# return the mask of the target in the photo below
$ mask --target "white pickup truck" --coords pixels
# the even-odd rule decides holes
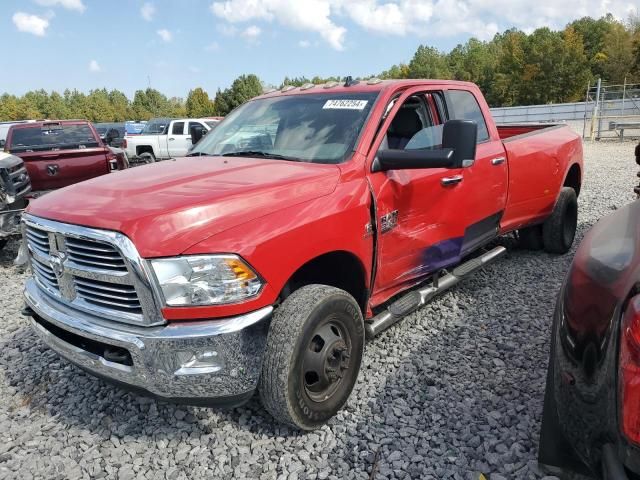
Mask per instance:
[[[193,144],[191,134],[193,126],[205,133],[215,127],[220,120],[212,118],[191,119],[187,118],[179,119],[157,118],[149,121],[140,135],[128,136],[123,140],[122,148],[126,150],[128,158],[138,162],[152,163],[158,160],[185,156]]]

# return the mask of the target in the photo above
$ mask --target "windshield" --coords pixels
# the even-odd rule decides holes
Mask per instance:
[[[246,103],[231,114],[195,146],[190,155],[218,155],[229,156],[236,155],[277,158],[319,163],[341,163],[352,150],[366,118],[376,99],[378,93],[328,93],[285,96],[260,99]]]
[[[16,152],[42,150],[57,149],[69,149],[90,148],[99,146],[99,142],[88,124],[65,125],[55,124],[46,125],[41,126],[14,129],[11,138],[10,152]]]
[[[93,125],[100,136],[104,136],[108,130],[112,129],[116,129],[120,132],[121,136],[124,136],[125,129],[123,124],[119,123],[99,123]]]
[[[150,121],[146,123],[143,130],[142,129],[142,134],[164,134],[167,127],[170,122],[170,119],[156,119]]]

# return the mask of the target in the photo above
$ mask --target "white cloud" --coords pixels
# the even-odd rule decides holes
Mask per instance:
[[[307,48],[311,46],[311,42],[307,40],[302,40],[298,42],[298,45],[302,48]]]
[[[201,71],[201,69],[197,67],[193,66],[189,66],[188,68],[191,73],[200,73]]]
[[[262,31],[258,26],[252,25],[248,27],[240,34],[244,37],[251,41],[251,40],[255,40],[259,37],[262,32]]]
[[[161,30],[157,30],[157,33],[164,42],[171,42],[173,38],[173,33],[166,29],[159,29]]]
[[[218,42],[214,41],[205,47],[205,50],[210,52],[217,51],[220,49],[220,46]]]
[[[252,20],[275,21],[285,26],[298,30],[316,32],[336,50],[342,50],[346,31],[344,27],[339,26],[330,18],[332,11],[331,5],[334,0],[227,0],[223,1],[214,1],[211,6],[213,14],[231,23],[247,22]]]
[[[98,62],[94,59],[89,62],[89,66],[88,67],[90,72],[95,73],[100,72],[102,69]]]
[[[610,11],[619,19],[624,19],[637,8],[637,2],[629,0],[540,0],[533,2],[526,0],[214,0],[210,7],[213,14],[226,22],[229,29],[235,29],[234,25],[251,22],[272,22],[291,29],[319,34],[336,51],[344,48],[347,30],[342,23],[348,19],[364,30],[382,35],[415,36],[421,39],[467,35],[486,40],[491,38],[499,31],[513,27],[528,31],[540,27],[562,28],[566,23],[586,15],[598,18]]]
[[[144,20],[151,22],[156,12],[156,8],[155,7],[152,3],[148,2],[145,2],[140,9],[140,14]]]
[[[14,24],[19,31],[29,33],[38,36],[44,36],[49,25],[49,20],[43,17],[22,12],[16,12],[12,18]]]
[[[40,5],[50,7],[54,7],[59,6],[69,10],[74,10],[83,13],[86,7],[81,0],[36,0],[36,3]]]

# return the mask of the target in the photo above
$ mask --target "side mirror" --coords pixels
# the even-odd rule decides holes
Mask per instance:
[[[106,132],[104,140],[107,145],[111,145],[112,142],[116,139],[120,137],[120,134],[118,130],[114,128],[111,128]]]
[[[0,149],[4,148],[5,144],[6,141],[3,139],[1,140],[0,141]]]
[[[443,125],[442,148],[438,149],[383,150],[379,152],[372,166],[372,172],[394,170],[436,168],[458,168],[471,166],[475,159],[477,135],[477,125],[474,121],[464,120],[450,120]]]
[[[191,140],[192,144],[195,144],[202,139],[202,138],[205,134],[204,128],[201,126],[191,126],[190,128]]]
[[[472,166],[475,160],[477,141],[477,125],[475,121],[467,120],[449,120],[444,125],[442,143],[443,149],[450,148],[454,150],[454,168],[467,167]]]

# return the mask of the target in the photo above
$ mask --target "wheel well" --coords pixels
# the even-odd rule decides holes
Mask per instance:
[[[570,168],[565,179],[563,186],[570,187],[574,189],[576,193],[576,196],[579,196],[580,191],[581,187],[581,173],[580,168],[578,164],[573,164]]]
[[[333,286],[346,291],[351,294],[359,305],[362,311],[365,312],[369,293],[366,287],[364,267],[359,259],[351,253],[344,251],[336,251],[321,255],[311,260],[299,268],[290,278],[281,292],[280,299],[283,300],[294,291],[306,285],[313,284],[321,284]]]
[[[143,146],[137,146],[136,148],[136,152],[138,156],[144,153],[151,153],[152,155],[154,154],[153,149],[151,146],[147,145]]]

